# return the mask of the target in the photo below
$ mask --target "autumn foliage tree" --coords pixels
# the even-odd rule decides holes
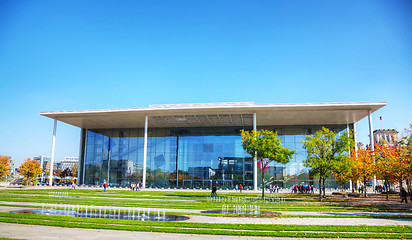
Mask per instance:
[[[405,129],[404,135],[396,145],[394,146],[395,150],[394,150],[397,156],[397,163],[394,167],[394,172],[396,172],[395,177],[399,184],[402,189],[404,180],[405,180],[409,191],[410,191],[410,182],[412,179],[412,124],[409,129]]]
[[[387,145],[375,145],[375,171],[377,178],[383,180],[385,186],[387,190],[386,199],[388,200],[389,197],[388,194],[390,184],[398,180],[397,175],[399,174],[396,172],[399,159],[398,160],[398,155],[395,148]]]
[[[244,150],[245,150],[252,156],[256,156],[260,161],[261,166],[259,168],[262,174],[262,199],[264,199],[264,195],[265,183],[264,174],[270,162],[273,161],[284,164],[288,163],[290,159],[295,152],[294,151],[282,146],[281,142],[276,133],[268,130],[259,130],[247,131],[241,130],[242,145]]]
[[[363,149],[361,148],[356,151],[354,149],[351,154],[351,158],[353,161],[353,165],[351,173],[352,179],[354,182],[359,181],[363,182],[363,186],[366,186],[367,181],[372,180],[374,176],[375,165],[373,156],[372,152],[368,149]],[[366,189],[364,192],[364,196],[366,197]]]
[[[408,188],[409,192],[411,192],[412,191],[411,187],[412,177],[412,125],[411,123],[409,129],[405,129],[405,133],[404,131],[405,136],[402,139],[404,146],[405,144],[405,148],[406,156],[405,154],[406,160],[406,165],[407,163],[406,172],[406,181]]]
[[[73,175],[73,177],[76,177],[74,178],[78,177],[78,164],[77,163],[72,166],[71,171]]]
[[[40,164],[36,161],[29,158],[28,158],[21,164],[18,170],[20,173],[25,179],[26,184],[27,186],[29,182],[33,182],[33,186],[36,183],[38,175],[41,174]]]
[[[11,165],[8,157],[6,156],[0,156],[0,179],[6,176],[10,175]]]

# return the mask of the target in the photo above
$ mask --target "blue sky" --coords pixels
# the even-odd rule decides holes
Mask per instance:
[[[331,1],[23,1],[2,0],[0,4],[0,108],[2,115],[0,119],[0,154],[12,156],[20,164],[23,159],[40,155],[50,155],[53,120],[40,116],[39,112],[50,111],[142,107],[152,104],[222,102],[288,103],[369,101],[388,102],[388,105],[373,115],[374,128],[380,128],[379,116],[383,117],[383,128],[403,130],[412,122],[412,4],[409,0]],[[60,160],[65,156],[78,156],[80,129],[59,122],[57,131],[56,160]],[[367,143],[368,125],[365,118],[357,124],[359,141]]]

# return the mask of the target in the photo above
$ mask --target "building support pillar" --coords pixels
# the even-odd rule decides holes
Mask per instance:
[[[85,183],[85,176],[86,164],[87,148],[88,134],[88,130],[86,127],[85,132],[84,145],[83,162],[82,180],[82,182],[83,186]]]
[[[373,134],[372,117],[372,113],[370,109],[368,112],[369,131],[370,147],[370,152],[371,150],[373,155],[374,153],[374,138]],[[376,190],[375,189],[376,183],[376,174],[373,179],[372,188],[373,188],[372,191]],[[365,189],[366,191],[366,187],[365,185]]]
[[[41,185],[43,184],[44,178],[44,171],[43,166],[44,162],[43,159],[44,161],[44,156],[41,155],[40,158],[40,162],[41,176]]]
[[[256,191],[258,190],[257,177],[257,155],[255,154],[253,161],[253,174],[254,190]],[[256,113],[253,113],[253,130],[255,131],[257,130],[257,126]]]
[[[146,188],[146,177],[147,153],[147,142],[148,124],[148,117],[146,114],[145,118],[145,122],[144,137],[144,146],[143,161],[143,165],[142,184],[142,188]]]
[[[49,184],[49,186],[52,186],[53,182],[53,169],[54,161],[55,147],[56,131],[57,125],[57,121],[55,118],[54,123],[53,133],[52,142],[51,160],[50,163]]]
[[[349,180],[349,189],[351,192],[353,187],[352,180]],[[347,124],[346,128],[348,137],[350,137],[349,130],[350,132],[349,124]],[[351,151],[351,147],[349,147],[348,152],[349,150],[348,154],[350,157]]]

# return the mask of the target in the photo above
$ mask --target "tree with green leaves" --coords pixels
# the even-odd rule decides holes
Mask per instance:
[[[305,141],[303,141],[303,147],[307,153],[307,158],[304,162],[304,166],[311,168],[311,172],[313,176],[319,175],[319,200],[322,201],[322,189],[323,191],[323,195],[325,194],[323,186],[325,183],[325,179],[335,170],[342,166],[341,162],[347,162],[349,157],[348,152],[354,144],[352,134],[338,134],[322,126],[322,130],[316,131],[313,136],[307,136]]]
[[[292,156],[296,151],[287,148],[282,146],[280,139],[277,137],[277,133],[267,130],[257,130],[249,131],[241,130],[242,145],[244,150],[245,150],[252,156],[256,156],[256,158],[260,160],[261,167],[259,168],[262,174],[262,199],[264,199],[264,193],[265,185],[264,174],[271,161],[275,161],[279,163],[285,164],[289,162]]]
[[[344,158],[346,159],[342,159],[342,161],[337,163],[333,171],[334,172],[332,172],[336,182],[339,184],[341,191],[344,191],[344,184],[350,180],[351,180],[352,174],[352,170],[354,166],[354,161],[350,158]]]

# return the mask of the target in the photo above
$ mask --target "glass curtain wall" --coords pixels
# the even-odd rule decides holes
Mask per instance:
[[[241,184],[246,188],[253,188],[253,159],[242,147],[239,127],[225,128],[167,128],[149,129],[148,134],[146,187],[165,188],[211,188],[212,184],[216,184],[219,188],[234,188],[236,184]],[[85,161],[85,173],[84,184],[93,185],[100,185],[106,181],[111,186],[129,186],[133,182],[142,182],[143,171],[144,129],[96,129],[87,131],[87,137],[83,133],[86,154],[82,155]],[[297,151],[289,163],[285,165],[272,162],[265,175],[265,181],[268,185],[276,184],[283,188],[289,188],[295,184],[310,183],[316,184],[309,172],[303,165],[306,156],[301,143],[305,138],[322,127],[319,126],[280,127],[274,126],[264,126],[258,128],[271,130],[277,132],[284,146]],[[326,126],[337,132],[345,132],[346,126]],[[258,186],[261,187],[261,175],[258,169]],[[252,130],[251,127],[245,127],[244,130]]]

